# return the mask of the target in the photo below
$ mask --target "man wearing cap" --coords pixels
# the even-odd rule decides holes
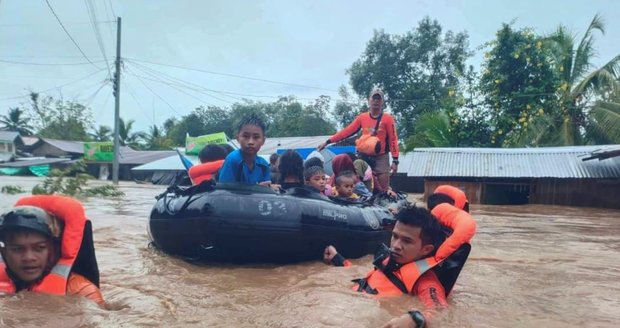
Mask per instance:
[[[393,116],[388,113],[383,112],[384,98],[384,92],[377,88],[371,91],[368,101],[370,107],[369,111],[358,115],[353,122],[343,129],[335,134],[326,141],[318,146],[317,149],[321,150],[331,143],[334,143],[350,137],[361,130],[363,135],[356,141],[356,146],[358,153],[363,154],[376,174],[379,182],[383,190],[390,190],[390,171],[394,175],[397,171],[399,153],[398,138],[396,131],[395,122]],[[392,156],[392,163],[390,166],[389,156],[390,152]]]
[[[92,235],[91,225],[87,221],[81,204],[72,198],[54,195],[43,195],[22,198],[14,208],[0,216],[0,253],[2,257],[0,264],[0,293],[12,294],[23,291],[29,291],[54,295],[71,295],[85,297],[94,301],[101,306],[106,305],[97,284],[99,276],[91,238],[83,243],[84,232],[88,231]],[[87,271],[76,270],[75,264],[81,249],[87,243],[93,253],[91,259],[93,264]],[[95,283],[76,271],[80,271],[94,278]]]

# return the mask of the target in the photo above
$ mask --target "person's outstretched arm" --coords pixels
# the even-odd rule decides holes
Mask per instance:
[[[346,267],[351,266],[352,262],[347,259],[337,252],[336,248],[334,246],[330,245],[326,247],[324,251],[323,260],[326,264],[330,264],[336,266],[342,266]]]

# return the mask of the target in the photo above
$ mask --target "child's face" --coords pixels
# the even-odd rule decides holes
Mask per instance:
[[[353,178],[348,177],[342,179],[341,183],[336,185],[336,191],[338,192],[338,196],[343,197],[349,197],[353,194],[354,182]]]
[[[313,175],[307,180],[307,185],[311,186],[317,189],[321,192],[323,192],[325,188],[326,182],[325,175],[322,173],[318,173]]]
[[[240,145],[242,152],[247,155],[256,155],[265,141],[265,137],[263,132],[261,128],[255,125],[244,125],[239,131],[237,135],[237,139]]]

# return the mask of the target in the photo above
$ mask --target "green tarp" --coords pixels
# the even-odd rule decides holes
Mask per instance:
[[[50,170],[50,165],[35,165],[35,166],[15,168],[0,168],[0,175],[11,175],[13,176],[18,175],[28,175],[32,174],[39,177],[43,176],[47,176]]]
[[[30,172],[38,177],[47,176],[50,170],[50,166],[48,165],[35,165],[37,166],[33,166],[29,167]]]
[[[0,168],[0,174],[5,175],[23,175],[29,173],[28,168],[23,167],[21,168]]]

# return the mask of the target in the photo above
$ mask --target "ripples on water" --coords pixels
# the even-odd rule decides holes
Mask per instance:
[[[406,297],[377,301],[350,290],[350,279],[364,276],[371,266],[371,257],[354,260],[355,266],[348,268],[331,267],[318,262],[281,266],[194,265],[166,255],[150,247],[145,225],[155,197],[164,187],[120,182],[126,197],[120,200],[92,198],[85,202],[86,211],[93,224],[103,294],[110,307],[106,311],[86,300],[25,293],[0,299],[0,326],[39,327],[189,326],[204,327],[375,327],[419,304],[413,297]],[[478,233],[473,242],[472,253],[449,300],[451,308],[438,315],[432,327],[563,327],[568,326],[615,327],[620,320],[620,220],[620,211],[615,210],[529,205],[525,206],[473,206],[472,212],[478,223]],[[28,191],[40,178],[0,177],[0,185],[21,185]],[[0,210],[5,212],[21,195],[1,195]]]

